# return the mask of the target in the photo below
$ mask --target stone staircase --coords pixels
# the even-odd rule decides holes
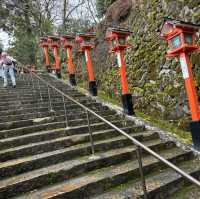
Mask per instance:
[[[52,199],[56,198],[77,199],[92,198],[102,199],[143,198],[143,193],[141,184],[137,158],[137,148],[127,138],[123,136],[103,122],[93,116],[90,116],[95,150],[95,157],[91,156],[91,150],[90,137],[88,131],[88,124],[85,111],[77,105],[69,100],[65,100],[65,105],[67,113],[68,125],[66,122],[63,100],[61,96],[52,89],[49,90],[50,94],[50,100],[47,87],[43,84],[39,86],[36,78],[30,81],[31,78],[29,74],[24,74],[17,81],[17,88],[3,88],[1,83],[0,92],[0,199],[14,198],[19,199]],[[55,87],[91,109],[123,130],[133,137],[182,169],[188,173],[198,178],[200,177],[200,161],[195,158],[192,152],[183,150],[179,148],[171,141],[162,141],[157,132],[147,130],[144,126],[135,124],[131,121],[124,122],[123,118],[114,111],[90,98],[82,94],[76,90],[50,76],[44,74],[40,76]],[[190,196],[196,199],[200,198],[200,190],[191,184],[159,161],[142,150],[144,171],[148,193],[148,199],[152,198],[159,199],[173,199],[178,198],[183,199],[183,192],[185,197]],[[67,124],[70,128],[65,128]]]

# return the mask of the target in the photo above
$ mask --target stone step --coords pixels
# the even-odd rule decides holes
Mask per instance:
[[[91,153],[90,150],[89,134],[84,134],[76,137],[74,136],[70,136],[69,139],[80,139],[80,142],[77,141],[78,146],[76,145],[66,148],[58,150],[48,152],[20,158],[8,161],[1,163],[0,168],[0,174],[1,178],[11,176],[25,172],[54,164],[65,161],[65,160],[76,159],[80,156],[88,155]],[[116,138],[120,136],[112,130],[106,130],[104,131],[100,131],[94,132],[94,139],[96,148],[96,151],[101,152],[105,149],[104,151],[114,149],[117,147],[110,145],[107,147],[101,143],[104,143],[103,140],[107,139]],[[156,148],[163,146],[160,143],[157,145],[158,138],[157,133],[153,132],[138,132],[133,134],[130,128],[123,129],[128,133],[136,138],[146,143],[150,139],[152,144],[152,139],[153,140],[157,140],[156,142],[153,142],[154,145],[149,146]],[[120,143],[116,141],[120,139],[114,139],[118,147],[128,147],[123,144],[124,140]],[[111,142],[114,142],[114,140],[112,139]],[[82,142],[82,145],[78,144]],[[128,145],[130,148],[129,144]]]
[[[185,182],[185,184],[182,188],[181,191],[175,192],[177,193],[172,194],[172,196],[170,196],[170,199],[199,199],[200,197],[200,190],[197,186],[193,185],[187,185],[189,184]]]
[[[32,108],[23,108],[23,107],[20,109],[10,110],[4,111],[0,111],[0,115],[4,116],[13,115],[17,115],[25,113],[36,112],[46,112],[50,111],[50,104],[49,106],[43,107],[39,107],[34,109]],[[101,111],[109,110],[108,107],[99,105],[96,106],[96,104],[88,104],[88,107],[95,111],[98,111],[103,110]],[[77,105],[72,105],[74,106],[66,106],[67,112],[72,112],[77,111],[78,114],[78,112],[83,110],[83,108],[82,108]],[[53,110],[53,111],[57,112],[56,111],[64,110],[64,105],[58,106],[54,106],[56,105],[52,106]]]
[[[116,186],[131,179],[138,179],[139,177],[138,161],[134,157],[133,153],[133,158],[128,160],[122,161],[116,164],[106,165],[106,163],[104,167],[87,172],[81,171],[79,176],[73,176],[73,173],[71,178],[71,174],[66,173],[66,175],[61,179],[59,183],[57,182],[55,176],[55,184],[44,187],[44,184],[39,185],[43,188],[38,189],[28,194],[21,195],[18,197],[22,199],[26,198],[37,199],[41,198],[45,199],[56,198],[66,198],[70,199],[74,198],[87,198],[94,194],[100,193],[105,190],[111,187]],[[175,148],[166,149],[159,152],[165,157],[165,158],[173,162],[175,161],[178,162],[185,161],[182,159],[189,159],[190,154],[181,150],[178,150],[175,146]],[[144,162],[146,163],[144,167],[146,173],[149,173],[163,167],[163,166],[159,161],[154,158],[150,156],[144,156]],[[19,190],[19,188],[17,191],[23,192],[23,189]],[[8,193],[4,194],[1,194],[7,196]],[[78,172],[78,169],[75,170]]]
[[[50,108],[50,104],[49,102],[42,105],[38,104],[25,106],[26,105],[20,106],[13,106],[10,110],[9,107],[7,107],[3,108],[6,110],[0,110],[0,114],[4,114],[8,113],[9,114],[11,112],[15,112],[19,110],[36,110],[40,111],[38,110],[45,108]],[[95,102],[92,102],[85,104],[86,107],[97,110],[104,109],[104,108],[106,109],[108,108],[104,106],[104,107],[99,103]],[[58,111],[61,107],[64,111],[64,103],[51,103],[51,108],[56,111],[58,108]],[[67,103],[65,104],[66,108],[66,111],[74,109],[82,108],[80,106],[76,104]],[[11,110],[13,111],[10,111]]]
[[[24,84],[24,83],[17,80],[16,82],[18,85],[14,90],[12,87],[4,88],[0,86],[0,91],[3,93],[9,92],[8,93],[19,91],[22,91],[22,89],[28,90],[28,87],[30,90],[30,88],[34,90],[45,90],[47,89],[47,85],[46,84],[42,84],[38,85],[38,83],[34,81],[34,84],[27,82]],[[74,91],[74,92],[78,91],[76,89],[69,86],[65,84],[63,84],[59,82],[58,84],[54,82],[53,83],[50,79],[49,83],[59,89],[65,89],[69,91],[69,92]]]
[[[189,182],[174,171],[168,168],[162,168],[157,171],[152,172],[152,173],[148,175],[147,174],[145,179],[148,193],[148,199],[164,199],[168,198],[172,199],[174,194],[183,192],[182,193],[186,194],[184,185],[185,185],[189,186],[190,182]],[[116,189],[113,189],[103,194],[97,195],[93,197],[90,197],[90,199],[112,199],[119,198],[117,199],[132,198],[143,198],[143,193],[142,189],[141,184],[138,180],[138,182],[132,181],[130,181],[125,184],[123,184],[119,187],[116,187]],[[180,163],[176,162],[175,160],[175,164],[181,169],[187,173],[197,178],[199,178],[200,172],[200,161],[196,159],[192,159],[186,162],[184,161]],[[173,198],[175,199],[182,199],[184,198],[183,194],[180,198],[179,197]],[[192,198],[190,194],[190,197],[184,199],[188,199]],[[193,198],[196,199],[198,198]]]
[[[43,106],[49,104],[49,99],[47,98],[41,101],[40,99],[33,100],[33,99],[25,101],[20,100],[16,100],[11,102],[0,102],[0,111],[2,110],[6,110],[11,109],[17,107],[24,107],[29,108],[32,106],[39,106],[37,105]],[[81,104],[96,103],[94,100],[91,100],[87,98],[81,98],[77,101],[80,102]],[[54,104],[59,103],[63,104],[63,99],[61,98],[53,98],[52,100],[51,98],[51,103]],[[67,105],[71,105],[75,104],[75,103],[66,99],[65,98],[65,102]]]
[[[13,129],[7,130],[1,130],[0,133],[0,139],[12,137],[17,136],[23,135],[31,133],[36,132],[47,130],[50,130],[58,128],[65,128],[65,122],[63,121],[61,122],[55,122],[43,124],[37,125],[27,126]]]
[[[17,97],[12,97],[7,99],[7,101],[0,101],[0,106],[2,106],[11,105],[15,103],[28,104],[34,103],[38,102],[49,101],[49,97],[46,93],[45,96],[43,93],[42,97],[42,101],[39,94],[38,96],[33,98],[33,96],[25,97],[22,95],[21,95]],[[95,101],[91,98],[89,98],[85,96],[81,96],[80,98],[74,98],[78,101]],[[62,100],[62,96],[58,95],[53,95],[52,97],[51,95],[51,100],[53,101]],[[65,99],[65,100],[71,102],[71,101],[66,98]]]
[[[40,92],[36,90],[35,92],[31,91],[31,93],[24,93],[26,92],[20,93],[22,92],[12,93],[8,94],[8,93],[5,95],[2,94],[0,97],[1,101],[4,101],[5,99],[9,101],[14,101],[12,100],[19,99],[30,100],[34,98],[35,100],[36,98],[40,99],[41,95],[44,99],[45,98],[49,97],[48,92],[44,91],[43,90],[40,94]],[[71,93],[65,92],[67,95],[71,96],[76,99],[76,98],[80,98],[85,97],[84,95],[80,93],[76,93],[72,95]],[[60,98],[61,96],[60,94],[56,93],[54,93],[50,92],[50,97],[53,98]],[[31,89],[30,87],[29,90]]]
[[[10,130],[16,128],[31,126],[37,124],[37,125],[42,124],[53,122],[66,121],[66,117],[67,117],[67,121],[69,126],[76,126],[78,122],[79,125],[83,125],[88,123],[86,113],[82,115],[84,117],[78,117],[74,119],[75,118],[70,117],[70,115],[64,116],[66,115],[63,115],[55,114],[55,116],[49,115],[49,117],[37,118],[25,120],[13,121],[0,123],[0,130]],[[112,120],[120,120],[121,118],[116,114],[106,114],[102,113],[103,116],[104,114],[105,119]],[[100,122],[102,121],[95,116],[91,115],[90,117],[90,121],[93,122]]]
[[[51,103],[53,106],[57,106],[59,105],[63,106],[63,100],[60,98],[51,99],[51,102],[48,98],[42,101],[39,99],[32,100],[28,101],[23,101],[18,99],[14,99],[16,100],[12,102],[8,102],[8,100],[6,106],[3,101],[3,104],[5,105],[0,106],[0,111],[8,111],[9,109],[13,110],[11,109],[27,108],[27,109],[32,107],[33,108],[49,106],[49,105],[50,101]],[[86,106],[89,104],[101,104],[95,101],[96,100],[91,100],[87,98],[79,98],[81,99],[76,101]],[[77,104],[69,100],[65,100],[66,107],[67,106],[75,105],[78,106]],[[101,106],[103,106],[102,103]]]
[[[63,121],[56,122],[52,122],[41,124],[37,124],[30,126],[21,127],[13,129],[5,130],[1,130],[0,133],[0,139],[6,138],[23,135],[30,134],[30,133],[42,131],[47,130],[52,130],[58,128],[65,128],[66,126],[66,122],[65,120]],[[110,128],[109,125],[108,125],[103,122],[97,122],[92,124],[91,125],[91,129],[94,130],[101,128],[103,129],[106,128]],[[74,127],[70,127],[70,131],[73,129],[79,129],[83,131],[88,130],[88,125],[77,125],[77,127],[73,128]],[[114,122],[118,127],[124,126],[123,121],[124,120],[119,120]],[[129,123],[133,124],[132,122]]]
[[[7,106],[9,107],[4,107],[0,108],[0,114],[3,113],[11,111],[9,110],[15,111],[21,109],[27,110],[27,109],[31,110],[29,109],[39,109],[45,107],[50,107],[50,103],[48,102],[42,104],[38,103],[40,104],[25,105],[13,106],[11,107]],[[102,104],[95,102],[87,102],[89,103],[85,103],[84,105],[89,108],[94,108],[99,109],[103,107]],[[74,103],[66,103],[65,106],[66,106],[66,110],[71,109],[79,108],[80,106]],[[64,103],[62,102],[53,102],[55,103],[51,103],[52,108],[56,110],[56,107],[63,107],[64,110]]]
[[[15,101],[17,99],[21,99],[23,98],[24,100],[39,99],[41,98],[39,97],[41,97],[39,92],[33,93],[28,94],[24,93],[17,92],[17,94],[13,94],[13,93],[9,95],[1,95],[0,97],[0,101],[4,102],[5,101]],[[76,99],[79,98],[86,97],[83,94],[79,93],[68,93],[64,91],[64,93],[65,93],[71,97]],[[50,97],[53,98],[60,98],[61,95],[57,93],[53,94],[51,92]],[[45,93],[41,93],[42,97],[46,98],[48,97],[48,93],[46,91]]]
[[[65,127],[64,129],[60,129],[56,130],[56,129],[45,131],[44,130],[44,135],[43,135],[41,131],[36,133],[31,133],[20,136],[15,137],[11,137],[4,139],[0,139],[0,148],[1,150],[6,148],[11,147],[17,146],[17,144],[25,143],[30,142],[30,143],[34,142],[34,139],[38,139],[36,140],[42,139],[43,141],[46,136],[48,140],[50,133],[52,137],[53,135],[52,131],[53,132],[61,131],[66,134],[67,134],[67,131]],[[72,120],[68,121],[68,123],[70,127],[77,126],[77,122],[80,125],[87,125],[88,123],[89,122],[85,119],[75,119],[77,120]],[[103,117],[109,121],[117,121],[119,120],[118,116],[112,115],[108,115]],[[50,121],[48,117],[48,119],[44,118],[45,120],[40,121],[42,122],[35,122],[35,123],[40,124],[49,123]],[[95,123],[102,122],[98,119],[93,117],[89,120],[93,123]],[[57,117],[57,120],[53,120],[50,122],[52,122],[64,121],[65,117],[63,115],[62,119],[61,117]],[[29,125],[29,126],[34,124],[33,122],[32,124]],[[135,123],[131,124],[134,125],[134,124]],[[45,137],[44,136],[45,135]]]
[[[60,110],[59,112],[58,109],[55,113],[55,114],[52,115],[52,113],[48,111],[46,112],[39,112],[27,113],[15,115],[12,115],[0,116],[0,123],[8,122],[13,121],[27,120],[31,119],[33,120],[38,118],[42,118],[56,116],[65,115],[64,110]],[[86,116],[86,114],[84,110],[79,110],[78,115],[77,113],[77,109],[76,111],[67,113],[68,118],[72,119],[78,119],[85,118]],[[111,115],[115,115],[116,113],[117,112],[107,109],[109,110],[101,111],[97,111],[95,112],[102,116]]]
[[[80,128],[78,129],[77,127],[73,129],[70,129],[68,134],[71,135],[75,135],[75,136],[71,138],[72,137],[67,136],[58,138],[53,140],[43,141],[35,143],[28,144],[3,150],[0,151],[0,162],[8,161],[8,160],[29,155],[33,155],[46,152],[55,150],[71,146],[76,144],[80,144],[84,142],[86,140],[82,139],[77,139],[80,138],[76,135],[80,134],[83,134],[84,132]],[[140,126],[135,126],[134,129],[138,131],[143,131],[142,127]],[[93,123],[93,129],[94,127],[96,131],[98,130],[102,130],[104,129],[102,128],[98,129],[99,126],[95,126]],[[86,129],[85,128],[85,133],[88,133],[88,129]],[[126,138],[124,142],[126,142],[127,144],[128,140]],[[122,140],[116,140],[119,142],[124,139],[120,139]],[[110,140],[106,140],[107,143]],[[104,130],[107,129],[105,125],[105,129]]]
[[[0,198],[6,199],[14,197],[20,199],[74,198],[76,199],[83,198],[130,198],[143,197],[141,190],[138,163],[136,157],[136,148],[132,142],[107,125],[102,122],[93,116],[90,116],[93,135],[94,140],[95,156],[91,156],[91,146],[85,111],[69,100],[66,100],[67,110],[67,114],[70,128],[66,128],[62,98],[60,94],[50,89],[50,94],[54,111],[50,113],[47,88],[43,83],[38,88],[38,80],[33,75],[33,80],[30,84],[30,74],[21,75],[17,80],[17,85],[16,89],[9,88],[7,89],[0,87],[0,180]],[[125,123],[123,119],[113,111],[81,93],[75,89],[52,77],[46,74],[41,76],[45,80],[60,90],[93,110],[150,148],[169,160],[176,164],[184,167],[189,173],[192,171],[196,174],[200,175],[200,162],[195,160],[194,156],[190,151],[186,152],[175,146],[175,143],[168,141],[161,141],[157,132],[147,131],[144,126],[136,125],[132,122]],[[147,183],[149,198],[160,199],[168,198],[174,194],[176,190],[183,190],[183,186],[188,186],[179,176],[175,174],[162,163],[143,151],[143,159],[144,171]]]

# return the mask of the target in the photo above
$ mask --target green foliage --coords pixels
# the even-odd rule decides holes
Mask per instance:
[[[54,26],[52,22],[45,12],[42,11],[40,5],[36,4],[35,0],[32,1],[26,0],[20,1],[15,6],[11,6],[3,1],[4,5],[4,10],[14,13],[16,14],[9,14],[6,16],[4,16],[5,23],[5,29],[10,35],[13,39],[12,40],[10,49],[8,49],[8,52],[17,59],[19,63],[26,64],[32,64],[43,63],[43,58],[42,58],[38,42],[40,37],[46,34],[51,34],[53,30]],[[6,6],[10,6],[8,8],[5,9]],[[2,9],[0,6],[0,12]]]
[[[36,61],[36,57],[35,57],[37,50],[37,36],[36,38],[35,34],[29,33],[24,33],[20,31],[19,32],[15,31],[13,37],[14,35],[15,40],[12,43],[13,46],[9,51],[18,61],[24,64],[34,64]]]
[[[94,25],[95,24],[91,23],[91,21],[83,19],[75,19],[71,18],[69,19],[65,22],[64,26],[62,25],[61,24],[58,28],[58,33],[64,34],[67,33],[65,34],[80,32],[87,32],[88,30],[89,29],[94,26]]]
[[[113,3],[117,0],[97,0],[96,2],[96,6],[98,14],[99,19],[100,18],[103,17],[103,16],[106,12],[107,8]]]

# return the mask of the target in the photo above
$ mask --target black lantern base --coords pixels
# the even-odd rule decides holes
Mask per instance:
[[[97,88],[96,81],[90,81],[89,84],[89,91],[92,96],[97,96]]]
[[[191,131],[193,144],[195,149],[199,151],[200,151],[200,121],[192,121],[190,124],[190,129]]]
[[[47,72],[50,73],[51,73],[52,69],[51,71],[51,67],[52,66],[48,65],[45,67],[47,68]]]
[[[76,86],[76,79],[75,74],[69,74],[69,81],[72,86]]]
[[[56,74],[57,78],[61,79],[62,78],[61,71],[59,68],[57,71],[56,69]]]
[[[132,115],[136,114],[135,113],[133,109],[132,95],[130,94],[125,94],[123,95],[122,96],[122,101],[123,107],[125,114]]]

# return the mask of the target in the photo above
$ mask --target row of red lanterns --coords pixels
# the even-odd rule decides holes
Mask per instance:
[[[94,33],[82,34],[84,33],[79,33],[75,36],[69,35],[63,35],[59,37],[55,36],[48,36],[41,38],[40,45],[44,49],[45,57],[45,63],[48,71],[53,70],[55,71],[58,77],[61,77],[60,69],[61,62],[60,64],[60,59],[58,55],[59,48],[62,46],[66,49],[68,60],[67,62],[69,75],[69,80],[72,86],[76,85],[75,73],[75,69],[72,58],[72,50],[77,44],[78,51],[84,53],[86,62],[89,80],[89,91],[93,96],[97,96],[97,87],[94,75],[91,56],[90,53],[91,49],[95,47],[94,40],[96,34]],[[132,97],[130,93],[129,95],[128,89],[128,85],[126,75],[126,67],[124,59],[124,50],[132,46],[128,44],[128,36],[132,33],[129,31],[124,29],[108,28],[106,35],[106,39],[110,45],[110,52],[117,54],[118,60],[118,64],[120,68],[121,79],[122,89],[122,98],[124,110],[126,114],[133,115],[134,113],[133,108]],[[48,52],[50,46],[53,50],[55,62],[53,65],[50,65],[49,53]]]
[[[194,24],[172,19],[166,17],[164,23],[161,29],[161,34],[160,36],[168,42],[169,49],[167,53],[167,57],[179,57],[187,94],[192,117],[192,121],[190,125],[190,130],[191,128],[193,142],[196,149],[200,150],[200,109],[198,101],[197,93],[194,82],[193,78],[192,69],[192,65],[189,59],[189,53],[200,50],[197,44],[197,32],[199,31],[200,27],[199,25]],[[97,88],[95,80],[92,66],[92,62],[90,54],[90,50],[94,47],[94,41],[95,35],[94,33],[86,34],[79,33],[75,37],[70,35],[65,35],[60,37],[48,36],[41,39],[41,46],[43,47],[45,55],[47,68],[49,69],[50,64],[48,56],[48,50],[49,46],[53,48],[54,52],[55,63],[52,69],[56,70],[59,77],[60,65],[60,61],[58,55],[58,49],[61,43],[67,51],[68,57],[68,64],[70,77],[69,78],[72,85],[76,85],[75,76],[75,71],[72,59],[72,49],[74,46],[74,41],[76,41],[79,46],[79,51],[84,52],[85,56],[89,79],[89,90],[92,95],[95,96],[97,95]],[[118,61],[118,65],[120,69],[122,92],[122,102],[125,114],[134,115],[132,97],[128,90],[128,85],[126,75],[126,66],[124,56],[124,50],[132,46],[128,43],[128,38],[131,32],[125,29],[112,28],[108,28],[106,34],[106,40],[108,41],[110,48],[110,53],[116,53]]]

